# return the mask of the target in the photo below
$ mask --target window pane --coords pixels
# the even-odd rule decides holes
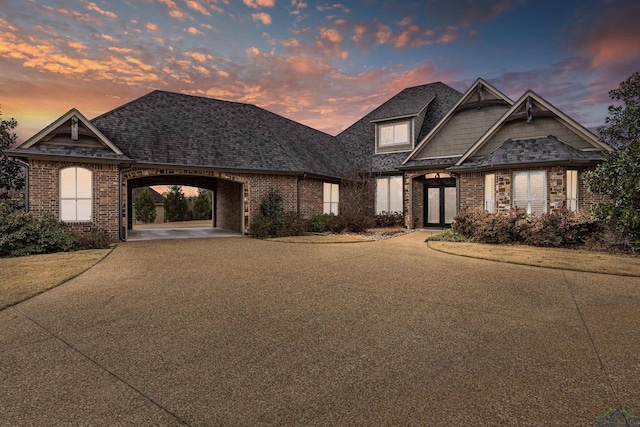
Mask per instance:
[[[492,213],[495,212],[495,174],[485,174],[485,210]]]
[[[388,126],[380,126],[380,145],[382,145],[393,144],[394,138],[394,130],[393,126],[386,125]]]
[[[376,182],[376,214],[379,214],[384,211],[388,210],[388,178],[378,178]]]
[[[395,125],[394,134],[394,141],[397,145],[398,144],[408,143],[409,139],[409,127],[408,123],[402,123],[404,124]]]
[[[527,190],[528,184],[528,173],[524,172],[516,172],[514,176],[514,202],[521,201],[526,201],[528,192]],[[520,205],[516,204],[516,206],[526,208],[526,205]]]
[[[530,182],[529,186],[530,188],[530,192],[529,197],[532,199],[543,200],[545,192],[544,172],[530,172]]]
[[[393,177],[389,179],[389,203],[388,212],[403,212],[402,193],[402,177]]]
[[[339,201],[339,185],[337,184],[331,184],[331,202],[334,203],[338,203]]]
[[[77,201],[77,216],[76,221],[91,221],[91,207],[92,203],[91,199],[81,199]]]
[[[67,168],[60,171],[60,197],[65,198],[76,198],[76,168]]]
[[[440,188],[428,188],[428,197],[427,204],[428,202],[427,223],[440,223]]]
[[[76,200],[60,200],[60,219],[63,221],[76,221]]]
[[[76,184],[78,198],[91,198],[92,180],[92,174],[89,170],[82,168],[77,168],[77,174],[76,172],[77,182],[77,186]]]
[[[447,224],[451,224],[455,215],[457,214],[457,191],[456,187],[444,187],[444,199],[445,207],[444,216],[445,214],[444,222]]]
[[[330,201],[331,193],[331,184],[329,183],[323,183],[323,200],[324,202],[328,202]]]
[[[567,209],[573,211],[577,211],[578,205],[578,172],[575,170],[567,170],[567,181],[566,186],[567,196]]]

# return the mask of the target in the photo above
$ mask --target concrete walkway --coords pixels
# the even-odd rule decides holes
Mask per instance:
[[[148,240],[171,239],[202,238],[225,237],[239,237],[243,234],[234,231],[217,228],[208,227],[204,228],[165,228],[143,229],[138,229],[128,230],[127,235],[127,241],[138,241]]]
[[[0,313],[0,425],[186,425],[195,426],[316,425],[321,426],[352,425],[590,425],[610,408],[622,408],[637,416],[640,412],[640,279],[512,265],[436,253],[424,244],[424,233],[418,232],[379,242],[313,245],[271,242],[245,238],[140,241],[120,244],[103,262],[65,284]]]

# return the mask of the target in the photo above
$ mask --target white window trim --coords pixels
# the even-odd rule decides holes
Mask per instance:
[[[547,196],[548,198],[547,189],[547,174],[545,170],[536,170],[532,171],[522,171],[514,172],[513,177],[513,206],[522,208],[526,209],[528,215],[532,213],[531,202],[533,200],[539,200],[530,198],[531,188],[531,174],[541,173],[543,178],[543,213],[547,213]],[[526,198],[527,206],[517,206],[516,201],[516,174],[527,174],[527,200]]]
[[[393,176],[378,177],[376,180],[376,189],[375,210],[377,215],[383,212],[389,213],[396,212],[403,214],[404,197],[403,190],[404,183],[404,179],[402,175],[395,175]],[[400,210],[391,210],[391,179],[399,179],[401,184]],[[387,181],[386,194],[386,208],[378,211],[378,187],[381,180]]]
[[[492,213],[496,212],[496,173],[487,173],[484,177],[484,208],[486,212]],[[492,182],[488,182],[490,177]],[[487,187],[490,186],[491,188]]]
[[[339,211],[339,184],[323,182],[323,214],[331,214],[338,215]],[[334,187],[337,191],[337,196],[335,201],[333,197],[333,193]],[[327,185],[329,189],[327,192]],[[327,193],[328,195],[328,200],[327,197]]]
[[[387,154],[411,151],[414,147],[414,139],[413,134],[414,120],[411,119],[401,121],[378,123],[375,124],[375,154]],[[406,124],[408,129],[407,140],[406,142],[398,143],[396,142],[383,144],[381,140],[381,131],[383,127],[403,125]]]
[[[579,208],[579,174],[577,170],[566,170],[566,208],[570,211],[577,212]],[[571,175],[575,175],[575,186],[573,185],[574,181],[571,177]]]
[[[93,218],[93,172],[92,170],[82,167],[73,166],[60,169],[59,176],[59,198],[60,202],[59,207],[59,216],[61,220],[67,223],[84,223],[91,222]],[[74,175],[75,197],[63,197],[63,187],[62,176],[64,170],[74,169]],[[89,172],[90,186],[90,193],[89,197],[77,197],[78,179],[78,171],[79,169]],[[62,212],[62,201],[70,201],[75,201],[75,219],[63,219]],[[89,218],[78,219],[78,201],[81,200],[90,201]]]

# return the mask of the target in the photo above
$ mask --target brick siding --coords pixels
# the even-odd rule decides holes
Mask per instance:
[[[88,222],[68,223],[70,229],[77,232],[86,233],[94,229],[105,232],[110,240],[114,241],[118,239],[118,202],[119,198],[118,189],[119,174],[117,165],[112,164],[81,162],[40,160],[29,159],[29,211],[36,216],[51,214],[56,217],[60,217],[60,190],[60,170],[69,167],[82,167],[91,171],[93,183],[92,192],[92,219]]]

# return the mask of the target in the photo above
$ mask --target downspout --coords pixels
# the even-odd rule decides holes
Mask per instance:
[[[134,166],[130,166],[130,167],[120,170],[119,175],[119,184],[118,188],[119,200],[118,216],[119,236],[120,240],[124,242],[127,241],[123,234],[122,219],[122,205],[123,207],[122,198],[122,193],[123,173],[125,173],[132,170]]]
[[[25,185],[24,189],[25,199],[25,212],[28,213],[29,211],[29,176],[30,168],[28,163],[23,161],[16,158],[12,159],[12,161],[23,166],[25,170]]]

